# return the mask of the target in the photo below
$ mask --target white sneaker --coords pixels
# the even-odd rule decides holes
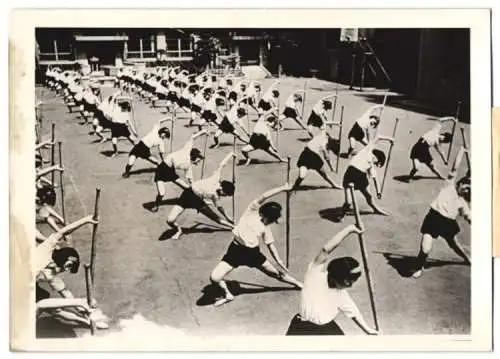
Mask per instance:
[[[412,274],[412,277],[416,279],[420,278],[422,276],[423,272],[423,271],[424,270],[420,269],[418,270]]]

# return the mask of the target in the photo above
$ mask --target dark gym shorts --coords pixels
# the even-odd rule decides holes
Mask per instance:
[[[222,123],[218,124],[219,129],[225,133],[234,133],[235,129],[234,125],[230,122],[226,116],[225,116],[221,122]]]
[[[145,145],[143,141],[139,141],[132,149],[129,155],[134,156],[140,158],[147,159],[151,156],[151,152],[149,147]]]
[[[101,110],[97,110],[94,114],[94,115],[97,119],[99,123],[99,127],[100,126],[104,128],[110,128],[113,126],[113,122],[107,119],[103,112]]]
[[[334,319],[327,323],[321,325],[317,324],[307,321],[302,320],[299,314],[296,314],[293,318],[290,323],[289,327],[286,334],[287,336],[296,335],[344,335],[343,331],[337,324]]]
[[[321,157],[316,153],[307,147],[306,146],[298,158],[297,165],[299,167],[306,167],[307,169],[319,171],[323,166],[324,163]]]
[[[296,110],[290,107],[285,107],[284,112],[283,110],[283,115],[287,117],[285,118],[292,118],[294,119],[298,117]]]
[[[178,105],[181,107],[190,107],[190,102],[187,98],[183,97],[181,97],[178,101]]]
[[[459,233],[460,229],[458,224],[456,220],[448,218],[442,215],[431,207],[421,226],[420,231],[421,234],[428,234],[435,238],[440,236],[447,240],[451,240]]]
[[[352,127],[348,135],[348,138],[353,138],[359,142],[361,142],[364,138],[365,137],[365,133],[358,123],[356,122]]]
[[[349,166],[346,171],[343,178],[343,188],[349,188],[349,183],[354,183],[354,189],[363,190],[367,188],[369,184],[368,177],[366,173],[360,170],[353,166]]]
[[[202,118],[208,122],[212,122],[216,120],[217,119],[217,115],[211,111],[207,110],[204,110],[201,116]]]
[[[40,284],[36,283],[36,302],[38,302],[42,300],[50,298],[50,293],[39,285]]]
[[[201,211],[206,205],[206,204],[202,198],[201,198],[193,192],[191,188],[187,188],[189,189],[184,190],[180,196],[178,200],[178,205],[179,205],[185,209],[195,209],[199,211]]]
[[[160,181],[165,182],[172,182],[178,179],[179,177],[176,172],[175,168],[168,166],[165,162],[161,162],[157,167],[157,168],[155,172],[154,181],[156,182]]]
[[[235,91],[231,91],[229,94],[228,99],[231,100],[232,100],[236,102],[237,100],[238,95],[237,94]]]
[[[253,133],[250,138],[249,143],[254,149],[258,149],[265,150],[269,149],[270,145],[270,143],[268,139],[267,139],[265,135],[256,133]]]
[[[111,133],[113,138],[128,137],[130,137],[131,134],[129,130],[127,125],[122,123],[113,123],[111,129]]]
[[[229,246],[222,260],[227,263],[234,268],[241,266],[254,267],[259,267],[266,261],[266,257],[262,254],[259,247],[251,248],[245,246],[233,240]]]
[[[263,111],[267,111],[271,109],[271,107],[270,103],[262,99],[261,98],[258,104],[258,108],[262,109]]]
[[[307,125],[320,128],[323,126],[323,121],[321,117],[313,111],[312,111],[308,119]]]
[[[412,147],[410,155],[410,159],[415,159],[421,162],[421,163],[428,164],[432,163],[433,159],[430,152],[430,147],[428,143],[422,138],[420,138],[418,142]]]
[[[174,103],[178,102],[179,99],[176,93],[171,91],[172,92],[169,92],[166,98],[166,100],[170,101],[170,102]]]
[[[200,106],[195,104],[192,104],[191,107],[191,111],[197,113],[201,113],[201,109],[202,110]]]

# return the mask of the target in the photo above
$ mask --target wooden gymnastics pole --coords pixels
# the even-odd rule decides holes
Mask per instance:
[[[374,293],[372,285],[370,273],[367,259],[366,250],[364,244],[363,234],[359,233],[358,236],[361,253],[362,257],[363,265],[369,293],[370,301],[373,317],[375,328],[378,332],[379,326],[374,299]],[[354,212],[355,216],[356,225],[358,228],[362,228],[362,224],[354,193],[354,184],[349,182],[349,188],[353,205]]]
[[[55,164],[55,143],[54,145],[55,139],[55,125],[56,124],[52,123],[51,128],[51,166],[54,166]],[[51,176],[51,182],[54,187],[55,187],[55,181],[54,183],[55,177],[55,173],[56,172],[52,171]]]
[[[63,176],[63,172],[59,170],[59,178],[60,184],[59,182],[60,187],[61,197],[61,207],[62,215],[65,225],[67,224],[65,213],[65,200],[64,191]],[[63,169],[62,152],[62,142],[58,140],[58,146],[59,162],[59,166]]]
[[[452,137],[448,148],[447,157],[447,162],[449,162],[449,160],[453,143],[455,130],[456,128],[456,123],[457,123],[459,116],[461,107],[461,103],[462,102],[458,101],[456,111],[455,118],[457,121],[453,121],[452,134],[451,132]]]
[[[175,113],[173,113],[171,119],[171,125],[170,134],[171,132],[170,141],[170,153],[172,152],[173,148],[174,133],[174,129]]]
[[[335,173],[338,173],[339,162],[340,160],[341,147],[342,133],[343,120],[344,110],[344,106],[341,106],[341,110],[339,126],[339,148],[338,153],[336,159],[336,164]]]
[[[468,167],[469,171],[471,170],[470,158],[469,156],[468,147],[463,127],[460,128],[462,138],[463,146],[466,151],[465,154]]]
[[[285,219],[286,231],[286,267],[289,268],[290,256],[290,198],[291,192],[287,190],[286,195],[286,221]],[[287,156],[287,184],[291,183],[290,182],[290,168],[291,158]]]
[[[97,224],[93,224],[92,234],[91,247],[91,256],[90,265],[92,285],[94,284],[95,276],[95,268],[96,246],[97,229],[98,225]],[[95,202],[93,219],[98,220],[99,201],[100,197],[101,190],[100,188],[96,188]]]
[[[332,123],[335,119],[335,116],[337,104],[338,96],[338,88],[336,88],[335,91],[335,97],[332,109],[332,121],[331,119]]]
[[[236,161],[236,157],[233,157],[232,166],[232,181],[234,187],[235,185],[235,175]],[[232,214],[234,223],[236,223],[235,208],[235,192],[233,192],[232,201]],[[236,136],[233,136],[233,152],[236,153]]]
[[[400,119],[396,118],[392,136],[393,141],[391,141],[387,158],[387,160],[384,171],[384,175],[382,181],[380,191],[380,195],[382,196],[385,183],[386,179],[392,151],[394,144],[397,127],[399,120]]]
[[[90,309],[92,308],[94,303],[93,294],[93,287],[92,282],[90,279],[90,268],[89,264],[85,263],[84,266],[85,271],[86,291],[86,295],[87,303]],[[89,315],[90,327],[91,335],[95,335],[96,329],[96,325],[95,323]]]
[[[204,175],[205,161],[206,153],[208,138],[209,136],[207,135],[203,137],[205,137],[203,153],[203,157],[201,169],[201,178],[202,180]]]
[[[306,100],[306,96],[307,90],[308,80],[306,80],[304,86],[303,98],[303,102],[301,114],[301,121],[304,121],[304,117],[303,119],[304,113]]]

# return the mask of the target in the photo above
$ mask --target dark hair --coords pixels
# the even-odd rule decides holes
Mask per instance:
[[[225,102],[224,99],[220,98],[216,98],[215,101],[216,106],[224,106]]]
[[[233,196],[233,195],[235,191],[235,187],[233,183],[229,181],[224,180],[220,182],[220,183],[222,190],[223,193],[228,196]]]
[[[121,109],[126,111],[127,112],[131,112],[132,108],[130,103],[128,102],[120,102],[119,105]]]
[[[216,75],[212,75],[211,78],[213,82],[217,81],[217,76]]]
[[[158,135],[161,136],[163,134],[167,135],[166,136],[166,138],[170,138],[170,130],[166,127],[161,127],[158,131]]]
[[[376,157],[377,161],[377,165],[380,167],[384,166],[386,160],[386,156],[384,152],[378,149],[374,149],[372,152],[372,154]]]
[[[299,94],[294,94],[294,101],[301,102],[303,101],[302,96]]]
[[[451,132],[446,132],[439,135],[443,137],[442,138],[440,141],[442,143],[450,143],[452,139],[452,135]]]
[[[242,90],[246,90],[247,87],[246,84],[241,84],[240,87]]]
[[[332,109],[332,102],[327,100],[324,100],[323,103],[323,107],[327,110]]]
[[[349,286],[354,282],[361,276],[361,272],[353,273],[351,271],[359,266],[359,262],[355,259],[351,257],[342,257],[334,259],[328,264],[327,269],[327,282],[329,288],[342,288],[347,285]],[[346,281],[351,283],[348,285]]]
[[[259,210],[259,214],[263,217],[269,220],[269,222],[277,222],[278,220],[281,216],[282,207],[279,203],[275,202],[267,202],[260,206]]]
[[[273,97],[279,97],[280,93],[278,90],[273,90],[272,93]]]
[[[375,125],[373,126],[376,127],[378,126],[380,122],[380,118],[379,117],[375,115],[371,115],[369,118],[371,121],[372,119],[376,121]]]
[[[201,152],[197,148],[193,148],[190,152],[190,160],[193,161],[197,160],[198,159],[203,159],[204,157]]]
[[[45,184],[47,185],[43,185],[43,187],[37,190],[37,197],[38,197],[41,204],[47,204],[51,206],[54,206],[56,201],[56,193],[53,186],[51,185]]]
[[[259,89],[261,89],[261,85],[259,83],[255,83],[257,84],[254,84],[254,88],[261,90]]]
[[[75,248],[69,247],[62,247],[64,248],[57,249],[52,252],[52,259],[57,266],[62,268],[70,256],[71,257],[75,257],[76,261],[72,265],[70,269],[70,273],[77,273],[79,268],[80,262],[80,258],[78,253]]]
[[[233,86],[233,82],[232,79],[227,79],[226,81],[227,85],[231,86],[232,84]]]
[[[240,118],[246,115],[246,113],[247,113],[245,109],[241,107],[240,106],[237,110],[237,117]]]

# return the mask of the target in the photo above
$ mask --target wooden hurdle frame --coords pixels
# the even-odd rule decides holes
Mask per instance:
[[[469,147],[467,144],[466,138],[464,133],[465,129],[462,127],[460,128],[462,140],[462,146],[463,146],[465,150],[465,154],[468,167],[469,170],[471,170],[471,167],[469,154],[468,149],[469,151]]]

